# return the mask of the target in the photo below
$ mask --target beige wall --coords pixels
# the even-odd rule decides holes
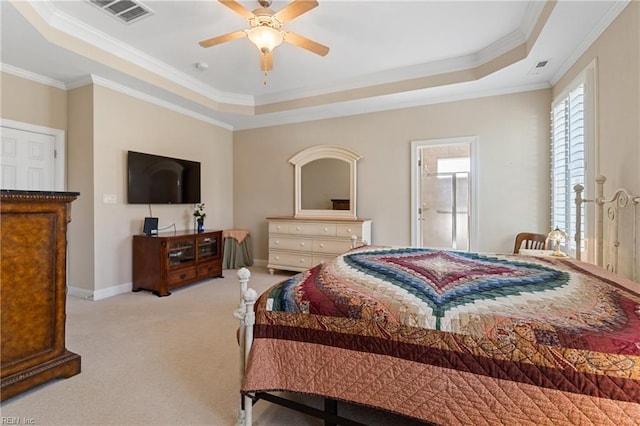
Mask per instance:
[[[81,192],[80,199],[73,204],[70,232],[70,285],[93,293],[131,283],[131,235],[140,232],[143,218],[149,214],[147,206],[126,205],[125,154],[128,149],[203,161],[203,200],[207,205],[207,227],[221,229],[231,227],[247,228],[252,232],[256,260],[267,259],[266,216],[293,214],[293,168],[287,160],[301,149],[320,144],[341,144],[364,156],[359,163],[358,216],[373,219],[373,244],[410,244],[410,141],[474,135],[479,137],[479,251],[511,251],[514,234],[522,230],[545,231],[548,226],[548,155],[550,90],[537,91],[253,130],[231,132],[93,84],[67,92],[2,72],[0,81],[2,93],[1,117],[67,131],[67,190]],[[611,26],[553,88],[553,94],[560,93],[587,64],[597,59],[599,171],[609,178],[608,188],[623,185],[640,194],[640,2],[631,2]],[[153,206],[153,215],[160,217],[160,227],[175,223],[178,229],[191,226],[190,206]],[[102,204],[102,194],[115,194],[119,203],[113,205]]]
[[[508,251],[512,249],[513,235],[521,230],[546,231],[548,224],[548,183],[549,109],[552,98],[563,90],[594,58],[597,63],[597,115],[596,132],[599,145],[596,160],[599,165],[597,173],[608,176],[607,188],[624,186],[640,194],[640,48],[640,2],[631,2],[614,22],[551,90],[473,100],[299,124],[236,132],[234,136],[234,184],[235,226],[249,228],[253,235],[256,259],[267,259],[267,231],[265,217],[293,213],[293,170],[286,160],[299,150],[316,144],[342,144],[365,156],[359,164],[358,215],[373,219],[373,244],[410,244],[409,142],[413,140],[479,135],[479,251]]]
[[[373,244],[410,245],[410,141],[476,135],[479,139],[479,251],[511,251],[515,234],[523,230],[546,232],[549,223],[548,208],[549,169],[548,164],[550,90],[542,90],[523,93],[303,123],[234,132],[234,197],[235,226],[249,229],[253,237],[256,259],[267,260],[267,231],[266,216],[293,215],[293,166],[287,162],[291,156],[307,147],[323,144],[338,144],[353,150],[364,157],[358,164],[358,217],[373,219]]]
[[[631,1],[607,29],[579,59],[553,88],[553,96],[560,94],[590,62],[596,60],[597,120],[596,136],[599,147],[597,152],[598,168],[596,173],[605,175],[608,179],[606,187],[611,190],[621,186],[626,187],[636,194],[640,194],[640,1]]]
[[[81,289],[89,295],[93,292],[95,283],[94,276],[95,258],[94,254],[95,240],[95,221],[93,197],[94,187],[94,150],[93,139],[94,129],[93,86],[89,85],[69,91],[68,99],[68,111],[69,123],[67,137],[67,160],[68,190],[80,192],[80,196],[72,205],[72,222],[68,228],[68,278],[69,286],[76,289]]]
[[[206,205],[207,218],[205,224],[208,229],[224,229],[233,227],[232,158],[232,133],[213,125],[194,119],[94,84],[93,185],[93,194],[95,249],[95,290],[131,282],[131,235],[142,232],[143,218],[150,215],[149,205],[130,205],[126,203],[126,151],[132,150],[197,161],[201,161],[202,200]],[[153,216],[159,217],[159,229],[175,224],[177,230],[193,229],[193,205],[151,205]],[[103,194],[116,194],[118,204],[103,204]]]
[[[0,111],[2,118],[67,131],[67,91],[25,79],[3,72],[0,75],[1,107]]]
[[[66,150],[67,158],[67,191],[80,191],[80,196],[72,205],[72,222],[69,226],[69,287],[79,295],[101,298],[127,288],[131,282],[131,235],[142,232],[143,217],[151,215],[147,205],[127,205],[126,200],[126,151],[133,150],[199,161],[202,165],[202,200],[206,205],[207,217],[206,226],[210,229],[224,229],[233,227],[233,166],[232,132],[219,127],[97,85],[87,85],[67,92],[4,73],[2,77],[2,118],[61,129],[67,132]],[[189,229],[193,226],[192,205],[152,205],[152,214],[159,218],[161,228],[174,224],[177,230]],[[117,204],[103,204],[103,194],[116,194]]]
[[[640,1],[631,1],[607,29],[579,59],[576,63],[555,86],[553,92],[555,97],[561,93],[587,65],[595,61],[596,67],[596,123],[596,175],[604,175],[607,179],[605,186],[605,197],[610,198],[615,190],[621,187],[627,188],[634,194],[640,194]],[[633,271],[633,238],[632,221],[630,216],[621,221],[628,226],[618,232],[619,250],[618,272],[631,278]],[[614,263],[615,253],[610,246],[605,245],[605,258],[603,264]],[[635,270],[640,274],[640,257],[636,257]],[[594,198],[594,191],[585,194],[585,198]],[[640,253],[640,239],[636,243],[636,250]],[[605,239],[608,233],[605,226]]]

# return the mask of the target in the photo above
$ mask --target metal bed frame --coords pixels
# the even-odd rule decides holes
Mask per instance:
[[[241,395],[237,426],[250,426],[252,422],[252,407],[258,400],[263,400],[301,412],[324,420],[325,426],[334,426],[338,425],[351,426],[367,426],[361,423],[339,416],[337,412],[338,406],[338,401],[328,398],[324,398],[324,411],[319,409],[269,393],[261,392],[251,396]],[[240,324],[238,338],[240,346],[240,386],[242,382],[253,340],[253,327],[255,323],[254,306],[258,296],[256,291],[247,287],[251,272],[246,268],[240,268],[237,273],[240,284],[240,290],[241,298],[239,306],[234,313],[234,317],[240,320]]]
[[[607,177],[601,175],[596,178],[596,196],[593,200],[583,198],[584,185],[579,184],[574,186],[576,210],[576,233],[574,237],[576,244],[576,259],[581,261],[582,227],[582,212],[583,204],[590,202],[595,203],[596,209],[595,214],[596,224],[594,237],[596,242],[595,253],[595,264],[613,273],[619,274],[620,249],[622,234],[631,236],[631,254],[629,262],[631,263],[629,278],[634,281],[638,282],[638,228],[640,205],[640,196],[634,195],[628,190],[624,188],[617,189],[609,199],[604,196],[604,185]],[[621,226],[620,220],[626,208],[633,216],[630,233],[624,232],[629,230]],[[610,246],[605,252],[605,241],[609,241]],[[609,236],[605,236],[605,225],[606,223]]]
[[[574,189],[576,193],[575,201],[577,218],[575,239],[577,248],[581,248],[581,213],[584,203],[594,202],[596,206],[596,264],[614,273],[618,273],[618,268],[620,240],[620,210],[630,208],[633,214],[632,229],[632,270],[631,277],[633,281],[637,281],[638,257],[638,213],[640,209],[640,197],[623,188],[616,190],[610,200],[604,197],[604,184],[607,179],[603,176],[599,176],[596,181],[597,185],[597,196],[592,200],[585,199],[581,196],[584,190],[584,185],[576,185]],[[341,424],[347,426],[363,424],[338,416],[337,411],[337,401],[326,398],[324,404],[324,411],[268,393],[258,393],[251,395],[241,395],[237,426],[250,426],[252,422],[252,405],[261,399],[323,419],[325,426]],[[235,310],[234,315],[240,322],[239,332],[240,360],[240,386],[243,379],[253,341],[253,329],[255,322],[254,306],[258,297],[257,291],[247,287],[251,273],[247,268],[240,268],[237,273],[240,285],[240,300],[239,307]],[[604,236],[605,228],[605,219],[610,223],[613,235],[609,236],[612,247],[612,258],[605,264]],[[580,250],[576,249],[576,259],[580,260]],[[605,218],[605,205],[607,209]]]

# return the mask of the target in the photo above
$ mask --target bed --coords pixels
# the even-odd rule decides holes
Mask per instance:
[[[281,404],[274,391],[318,395],[328,400],[324,414],[329,423],[350,424],[337,415],[335,401],[348,401],[435,424],[610,424],[621,425],[640,424],[640,303],[639,284],[592,264],[569,258],[471,253],[408,247],[362,246],[281,282],[259,296],[248,287],[249,271],[239,270],[242,299],[236,314],[240,321],[242,391],[239,424],[252,424],[252,404],[260,398]],[[628,193],[630,204],[637,207],[640,199]],[[598,197],[595,201],[604,205],[605,197]]]

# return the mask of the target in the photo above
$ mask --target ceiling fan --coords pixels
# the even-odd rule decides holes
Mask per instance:
[[[283,30],[283,25],[301,15],[318,6],[318,2],[314,0],[294,0],[282,9],[276,12],[270,8],[272,0],[258,0],[260,7],[251,12],[235,0],[217,0],[221,3],[248,20],[250,28],[229,33],[198,42],[203,47],[209,47],[247,36],[251,42],[255,44],[260,53],[262,71],[267,75],[267,72],[273,69],[273,49],[285,41],[324,57],[329,51],[328,47],[292,32]]]

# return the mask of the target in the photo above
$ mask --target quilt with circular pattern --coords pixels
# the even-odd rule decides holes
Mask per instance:
[[[590,264],[569,259],[546,257],[483,254],[408,247],[366,247],[361,247],[286,280],[263,293],[257,303],[253,346],[243,384],[243,392],[286,391],[317,395],[362,404],[438,424],[640,424],[640,296],[637,292],[639,284],[620,278]]]

